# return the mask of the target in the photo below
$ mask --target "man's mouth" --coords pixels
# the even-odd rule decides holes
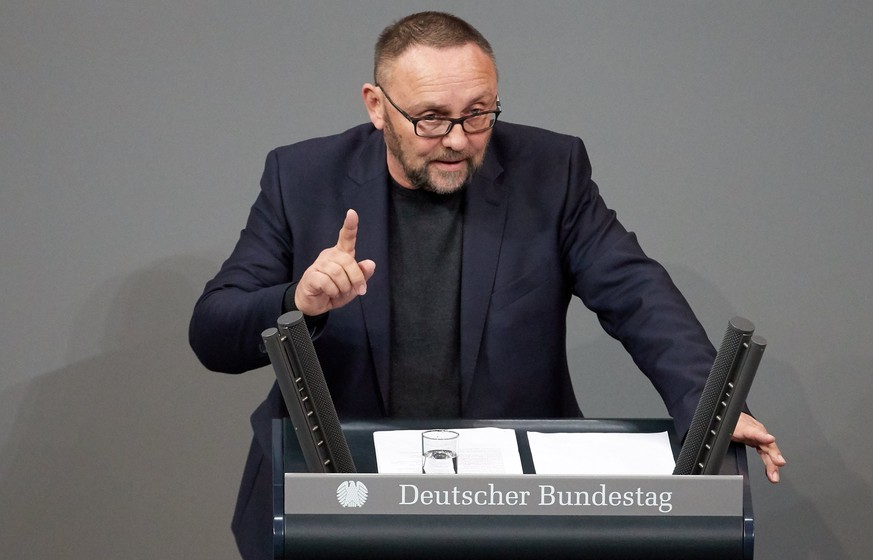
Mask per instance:
[[[440,168],[450,170],[456,170],[462,168],[466,166],[466,159],[440,159],[438,160],[433,160],[432,163],[436,164]]]

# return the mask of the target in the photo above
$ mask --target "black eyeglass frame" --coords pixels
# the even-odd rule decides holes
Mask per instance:
[[[380,88],[388,101],[404,118],[413,124],[414,131],[417,136],[425,138],[440,138],[449,134],[452,130],[454,126],[460,124],[465,133],[470,134],[475,134],[484,132],[493,128],[502,109],[500,101],[498,96],[496,100],[496,110],[482,111],[456,118],[446,117],[431,115],[420,117],[413,117],[397,105],[391,98],[381,85],[375,83],[375,86]],[[418,123],[422,121],[440,121],[449,123],[447,130],[443,133],[439,134],[419,134]],[[494,115],[489,121],[489,125],[485,128],[472,131],[468,130],[465,125],[468,119],[476,117],[481,117],[487,115]]]

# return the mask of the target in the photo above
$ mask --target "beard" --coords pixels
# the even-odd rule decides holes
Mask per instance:
[[[477,160],[474,154],[446,149],[431,155],[419,165],[414,164],[403,149],[401,141],[390,121],[385,119],[384,133],[387,149],[400,164],[406,177],[414,188],[438,194],[451,194],[463,190],[469,182],[472,177],[481,167],[484,160],[484,150]],[[448,172],[433,168],[430,164],[437,161],[464,162],[464,169]]]

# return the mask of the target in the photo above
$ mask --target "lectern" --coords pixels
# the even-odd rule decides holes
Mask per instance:
[[[317,558],[446,559],[450,558],[615,559],[753,559],[754,525],[744,446],[732,445],[718,476],[590,477],[535,475],[526,432],[668,432],[675,452],[680,448],[670,420],[607,420],[585,419],[547,420],[388,420],[342,424],[358,473],[343,474],[306,474],[306,465],[290,420],[275,420],[273,426],[273,529],[275,558]],[[372,433],[380,430],[495,427],[514,429],[525,475],[509,476],[471,475],[378,475]],[[603,507],[557,508],[555,495],[582,496]],[[670,507],[610,507],[643,500],[644,495],[670,496]],[[434,504],[433,496],[445,497],[440,509],[422,507],[418,492]],[[479,496],[483,506],[474,507]]]

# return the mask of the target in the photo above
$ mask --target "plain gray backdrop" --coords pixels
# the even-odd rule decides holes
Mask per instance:
[[[82,558],[238,558],[228,527],[250,435],[248,417],[273,381],[269,369],[238,376],[210,373],[198,364],[187,345],[187,321],[198,293],[230,252],[254,200],[265,155],[272,147],[345,129],[366,120],[359,87],[370,79],[372,45],[384,25],[420,8],[451,10],[480,28],[496,48],[505,120],[550,128],[584,138],[604,197],[648,252],[667,267],[717,345],[731,315],[747,316],[770,342],[748,401],[773,433],[790,461],[778,486],[768,484],[752,456],[758,559],[867,559],[873,544],[873,497],[871,284],[873,255],[873,2],[817,1],[352,2],[157,0],[7,0],[0,7],[0,441],[0,558]],[[570,311],[569,357],[583,411],[593,417],[663,417],[660,400],[617,343],[606,337],[588,311],[576,303]]]

